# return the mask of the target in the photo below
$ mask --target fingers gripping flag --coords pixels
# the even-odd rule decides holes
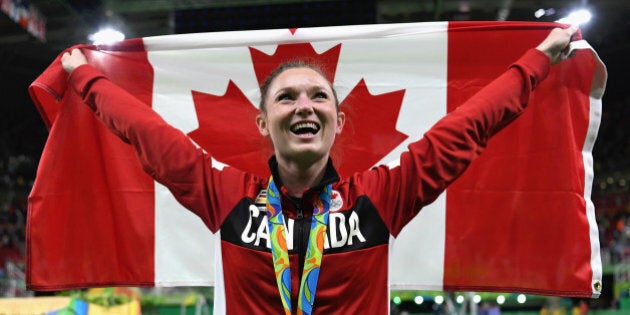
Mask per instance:
[[[152,108],[212,156],[214,165],[228,165],[263,176],[267,175],[266,161],[272,152],[253,124],[259,100],[259,84],[281,61],[295,56],[313,60],[324,67],[325,76],[337,87],[341,106],[350,121],[333,147],[333,158],[342,177],[378,164],[396,163],[398,156],[442,116],[451,111],[502,72],[525,51],[539,43],[555,25],[549,23],[461,22],[377,25],[176,35],[129,40],[112,46],[83,46],[89,61],[112,80]],[[587,297],[600,295],[602,274],[595,211],[590,198],[593,170],[591,151],[597,134],[606,70],[592,50],[579,50],[574,57],[553,67],[550,75],[536,90],[526,113],[491,140],[485,153],[441,196],[418,215],[397,237],[389,261],[392,288],[503,291]],[[66,91],[66,76],[57,59],[30,87],[31,95],[50,131],[29,200],[28,229],[28,286],[34,290],[49,290],[108,285],[216,285],[222,268],[219,235],[213,235],[198,218],[178,204],[168,190],[145,175],[131,147],[103,127],[77,94]]]

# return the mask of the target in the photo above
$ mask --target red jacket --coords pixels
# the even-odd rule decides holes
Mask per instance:
[[[323,256],[314,309],[315,314],[389,314],[388,261],[390,235],[396,237],[404,226],[426,205],[435,200],[450,183],[454,181],[485,148],[490,137],[519,116],[527,105],[532,89],[549,74],[549,60],[542,52],[532,49],[511,66],[507,71],[464,104],[440,120],[418,141],[410,145],[395,167],[379,166],[340,180],[331,160],[327,166],[325,176],[320,184],[310,189],[299,202],[283,196],[283,212],[288,218],[287,244],[290,252],[294,306],[299,287],[298,276],[309,234],[312,199],[317,197],[319,189],[329,183],[333,183],[333,197],[326,244]],[[120,137],[133,145],[146,172],[169,189],[179,202],[199,216],[211,231],[220,232],[221,242],[219,267],[223,277],[216,279],[215,310],[225,309],[227,314],[283,314],[272,264],[264,199],[268,179],[255,176],[230,167],[219,170],[212,168],[210,156],[196,147],[185,134],[169,125],[147,106],[111,82],[90,65],[76,68],[69,77],[69,84],[95,112],[102,122]],[[272,156],[269,166],[275,179],[279,180],[276,162]]]

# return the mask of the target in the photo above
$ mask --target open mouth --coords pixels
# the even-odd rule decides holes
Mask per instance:
[[[320,130],[320,126],[316,123],[312,122],[300,122],[291,126],[290,131],[295,134],[299,135],[308,134],[315,134]]]

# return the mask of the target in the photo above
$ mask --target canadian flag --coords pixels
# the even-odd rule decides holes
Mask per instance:
[[[349,122],[334,146],[333,158],[341,176],[395,161],[411,142],[418,140],[431,125],[496,77],[529,48],[536,46],[556,24],[521,22],[439,22],[189,34],[133,39],[109,46],[82,46],[89,60],[109,78],[139,98],[213,156],[215,166],[228,165],[265,176],[267,159],[271,153],[270,146],[259,134],[254,124],[261,80],[280,63],[296,57],[309,58],[324,66],[326,76],[334,83]],[[548,78],[537,87],[528,109],[519,119],[495,136],[482,156],[434,203],[424,209],[395,239],[390,258],[390,281],[392,288],[405,289],[503,291],[596,298],[600,294],[602,273],[595,210],[590,199],[593,170],[591,150],[596,139],[606,78],[605,68],[594,52],[586,48],[553,68]],[[57,59],[30,87],[30,93],[50,131],[29,201],[27,283],[32,290],[53,290],[92,286],[127,285],[154,286],[211,286],[215,280],[215,261],[220,255],[219,241],[198,218],[178,204],[168,190],[145,175],[131,147],[107,130],[75,93],[66,92],[66,75]]]

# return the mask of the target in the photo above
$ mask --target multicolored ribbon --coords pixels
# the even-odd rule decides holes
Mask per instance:
[[[332,185],[328,184],[321,192],[318,199],[314,203],[313,213],[308,243],[300,286],[298,301],[298,314],[311,314],[314,302],[326,235],[332,191]],[[267,190],[267,200],[266,204],[271,242],[271,249],[275,273],[282,303],[286,314],[290,315],[292,311],[291,298],[291,277],[284,219],[282,212],[280,193],[271,176]]]

